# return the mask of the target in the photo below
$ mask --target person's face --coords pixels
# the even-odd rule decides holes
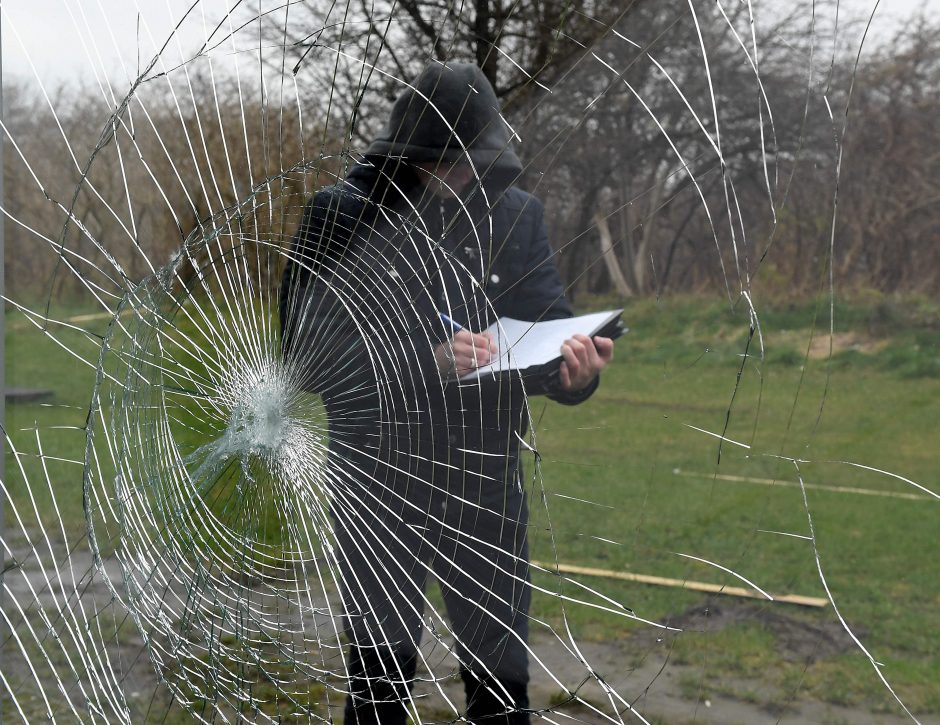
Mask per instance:
[[[461,160],[452,162],[443,161],[439,162],[425,162],[416,164],[422,183],[436,195],[442,198],[451,198],[459,196],[469,183],[475,178],[473,168],[468,161]]]

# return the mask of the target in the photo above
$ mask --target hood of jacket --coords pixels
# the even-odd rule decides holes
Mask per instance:
[[[469,158],[479,176],[488,182],[508,186],[522,173],[522,164],[512,148],[509,128],[501,116],[499,103],[494,90],[480,68],[473,64],[435,62],[425,68],[415,80],[395,101],[386,127],[367,149],[365,156],[375,164],[380,159],[404,161],[408,163],[437,162],[451,162]]]

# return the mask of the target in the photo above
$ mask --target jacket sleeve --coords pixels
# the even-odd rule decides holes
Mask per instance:
[[[367,384],[366,371],[362,363],[362,338],[333,283],[346,267],[348,259],[355,256],[350,249],[364,208],[363,201],[333,186],[316,193],[305,206],[301,223],[291,242],[281,282],[278,304],[281,330],[281,352],[284,363],[300,376],[302,388],[327,395],[335,388],[348,395]]]
[[[567,318],[573,316],[571,307],[564,295],[564,288],[555,263],[555,254],[551,248],[544,220],[543,204],[534,197],[529,197],[525,206],[520,213],[522,217],[519,223],[524,225],[528,238],[528,246],[513,303],[514,314],[518,319],[538,321]]]
[[[289,358],[310,304],[315,282],[334,272],[339,261],[347,251],[360,213],[362,204],[354,204],[336,187],[329,187],[316,193],[305,206],[301,223],[291,242],[281,282],[278,304],[282,337],[281,341],[282,355]]]
[[[526,259],[514,301],[514,316],[524,320],[549,320],[573,317],[573,311],[564,294],[564,286],[559,275],[544,220],[544,208],[540,201],[530,196],[522,213],[531,227],[531,239]],[[598,387],[599,379],[598,375],[587,387],[579,391],[568,392],[561,389],[556,376],[546,393],[550,399],[565,405],[575,405],[587,400]]]

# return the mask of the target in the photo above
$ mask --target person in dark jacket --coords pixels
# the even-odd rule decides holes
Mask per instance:
[[[527,429],[527,395],[544,394],[563,404],[578,404],[594,393],[600,372],[614,354],[611,339],[577,336],[562,345],[563,362],[557,378],[538,385],[520,378],[461,381],[461,376],[490,361],[492,340],[480,333],[502,315],[534,322],[573,315],[552,258],[540,201],[512,184],[522,171],[491,85],[476,65],[434,63],[396,99],[387,128],[342,181],[317,192],[307,204],[286,265],[279,300],[284,364],[324,400],[329,418],[328,464],[323,486],[328,492],[335,539],[325,548],[332,553],[343,600],[345,632],[350,640],[345,723],[404,723],[409,712],[418,720],[410,692],[421,656],[420,641],[424,630],[447,647],[465,683],[469,722],[528,723],[528,613],[530,593],[526,528],[529,514],[520,469],[520,446]],[[426,612],[425,585],[429,574],[439,580],[449,622]]]

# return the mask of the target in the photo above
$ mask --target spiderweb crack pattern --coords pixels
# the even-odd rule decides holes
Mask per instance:
[[[518,308],[532,321],[566,315],[565,293],[606,271],[621,296],[660,294],[681,274],[721,289],[743,335],[722,417],[704,425],[682,422],[683,434],[712,442],[721,466],[770,457],[796,470],[807,528],[767,531],[809,543],[814,573],[842,626],[902,712],[916,720],[884,667],[837,605],[799,457],[788,439],[774,450],[739,422],[749,375],[763,376],[767,331],[753,286],[786,222],[795,168],[788,155],[836,130],[835,196],[846,130],[831,108],[824,133],[809,122],[819,87],[818,44],[826,41],[813,13],[797,46],[785,34],[795,27],[769,15],[767,33],[752,3],[572,7],[540,14],[525,2],[475,15],[455,4],[429,22],[425,4],[236,4],[212,18],[217,6],[195,1],[122,93],[106,79],[89,127],[42,88],[36,120],[59,165],[31,140],[27,124],[2,126],[20,176],[4,215],[29,242],[45,281],[41,301],[8,299],[23,323],[93,375],[76,408],[54,406],[47,424],[7,433],[2,624],[2,715],[24,721],[129,722],[170,720],[339,722],[346,699],[382,712],[399,699],[414,722],[461,722],[473,717],[453,685],[458,682],[506,718],[525,714],[549,722],[648,722],[644,700],[667,669],[682,627],[632,608],[623,594],[558,566],[583,543],[559,534],[552,514],[563,506],[623,511],[601,491],[560,491],[542,472],[555,463],[542,444],[542,395],[577,404],[555,384],[513,373],[461,381],[437,364],[436,349],[454,350],[442,313],[476,332]],[[417,123],[444,124],[452,156],[470,158],[470,193],[457,195],[446,165],[415,171],[415,158],[370,152],[369,140],[393,138],[383,101],[405,93],[424,109]],[[703,569],[772,603],[781,581],[750,535],[734,550],[669,551],[686,579]],[[472,57],[496,88],[489,124],[448,106],[413,79],[424,64]],[[611,663],[581,632],[585,619],[621,631],[655,633],[643,656],[664,656],[650,671],[641,662]],[[619,551],[631,537],[625,526],[610,532],[578,514],[579,537]],[[776,104],[774,93],[793,77],[787,58],[799,58],[805,103]],[[550,222],[556,247],[537,254],[527,247],[530,219]],[[81,477],[84,523],[75,529],[65,502]],[[930,487],[884,470],[843,460],[842,465],[892,477],[935,499]],[[494,175],[517,149],[526,165],[496,185]],[[472,151],[492,132],[505,140],[484,163]],[[555,694],[524,699],[517,689],[531,678]],[[683,259],[681,243],[688,224],[705,240]],[[539,310],[525,308],[532,288],[550,291]],[[47,210],[16,205],[27,186]],[[93,310],[75,315],[56,309],[72,299]],[[666,208],[676,232],[666,238],[658,216]],[[516,183],[556,202],[548,211]],[[827,253],[837,255],[834,210]]]

